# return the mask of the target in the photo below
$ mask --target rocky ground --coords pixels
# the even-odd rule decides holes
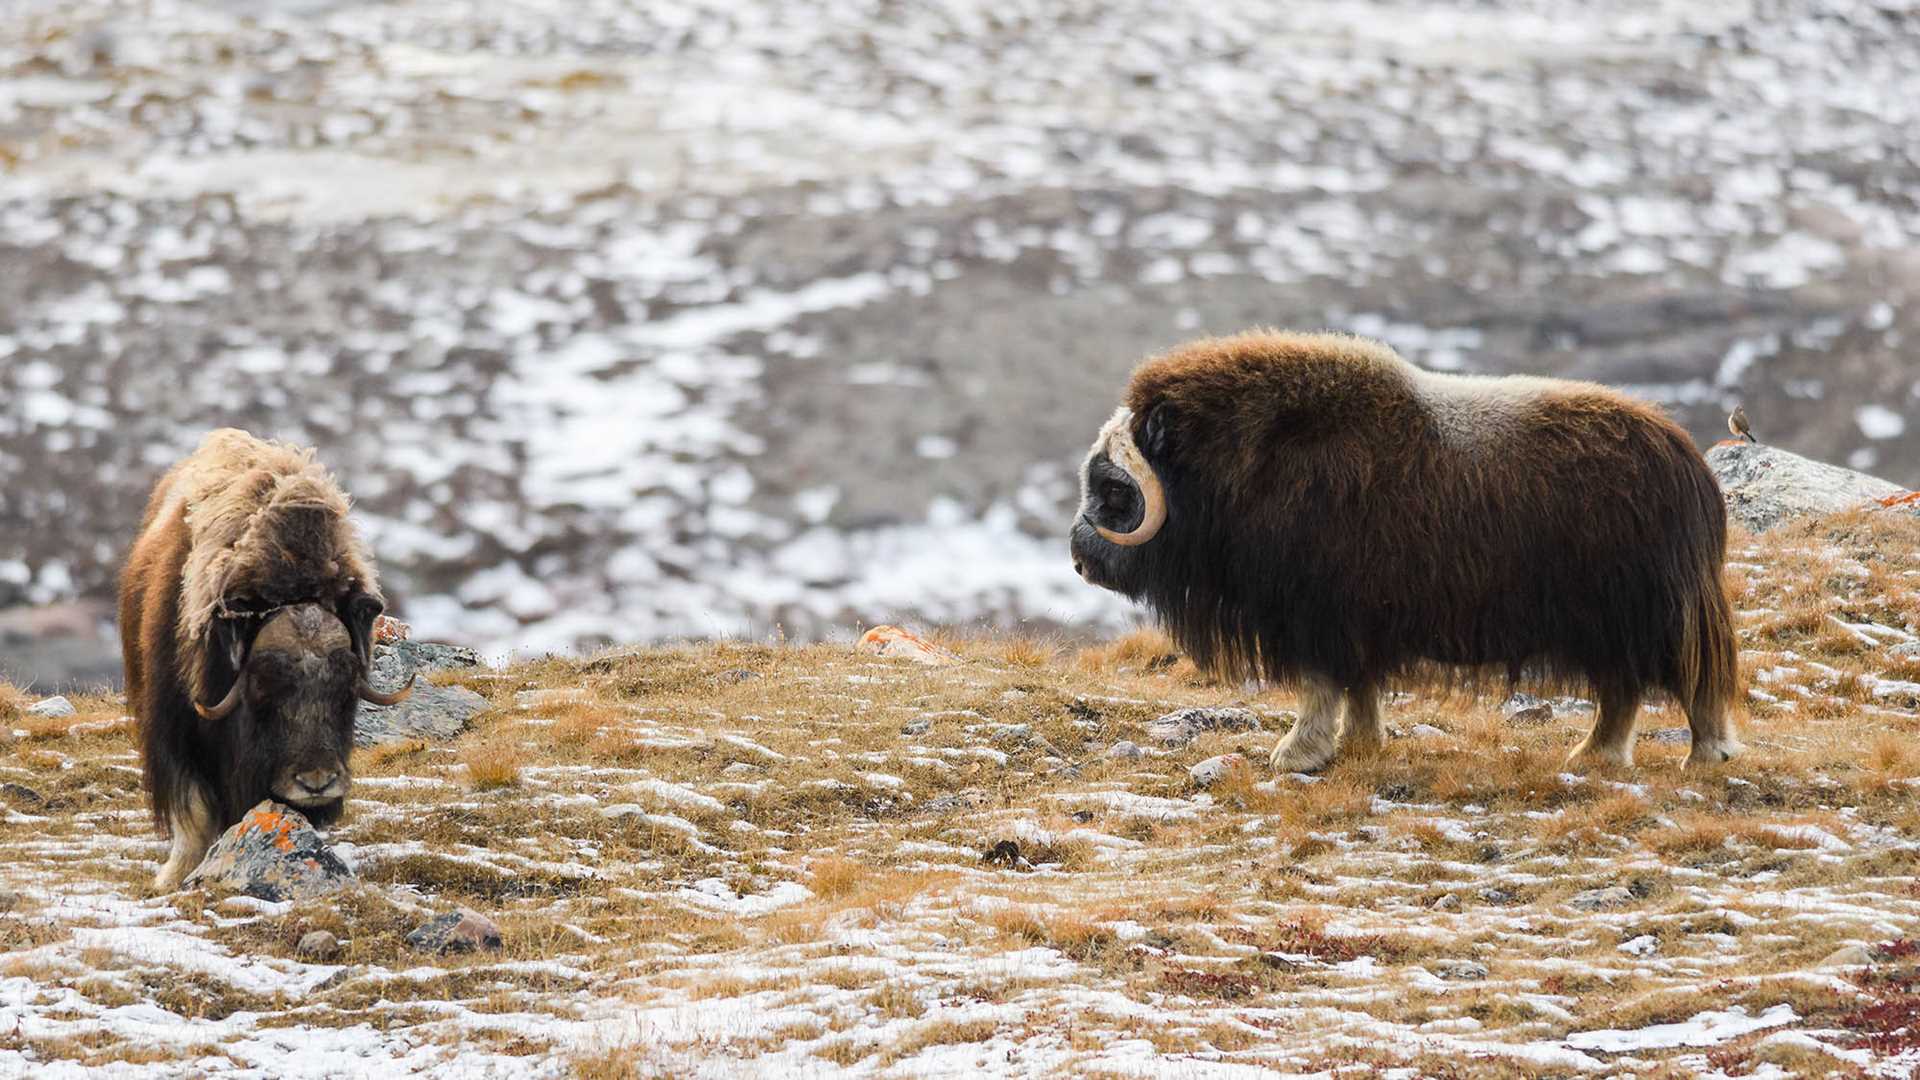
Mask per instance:
[[[357,496],[403,610],[426,634],[503,652],[723,633],[812,639],[877,619],[1114,629],[1124,610],[1074,579],[1062,551],[1075,461],[1137,358],[1187,336],[1263,323],[1376,333],[1433,368],[1600,377],[1669,404],[1704,442],[1741,399],[1762,438],[1912,485],[1920,476],[1912,352],[1920,227],[1920,28],[1906,5],[1846,0],[1672,3],[958,3],[537,0],[445,3],[22,0],[0,15],[0,542],[0,606],[102,598],[152,477],[210,426],[232,422],[319,445]],[[13,647],[11,675],[47,686],[98,668]]]
[[[358,752],[351,815],[326,838],[353,880],[317,899],[258,899],[211,888],[155,898],[144,887],[163,850],[143,815],[129,726],[115,697],[78,696],[69,711],[6,689],[0,707],[0,1075],[780,1076],[813,1075],[1906,1077],[1920,1064],[1920,751],[1920,521],[1880,508],[1737,533],[1730,570],[1750,691],[1740,718],[1751,752],[1725,767],[1683,773],[1684,723],[1669,707],[1643,716],[1637,770],[1570,775],[1561,764],[1591,718],[1586,703],[1393,697],[1385,750],[1315,776],[1271,776],[1264,762],[1294,703],[1210,684],[1152,634],[1081,649],[1017,636],[936,640],[956,663],[921,664],[901,637],[880,656],[849,645],[702,645],[439,671],[431,680],[485,700],[461,734],[388,735]],[[251,827],[306,852],[304,834],[267,806]]]

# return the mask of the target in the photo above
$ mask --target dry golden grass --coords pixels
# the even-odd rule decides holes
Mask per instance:
[[[1916,667],[1839,624],[1869,627],[1888,642],[1920,631],[1920,550],[1899,521],[1856,519],[1733,540],[1744,671],[1766,693],[1739,716],[1751,753],[1722,769],[1682,770],[1685,742],[1643,737],[1636,769],[1568,775],[1563,761],[1591,719],[1567,714],[1524,728],[1507,723],[1493,697],[1418,695],[1389,702],[1388,725],[1407,734],[1307,781],[1271,775],[1265,761],[1294,696],[1209,683],[1151,631],[1080,650],[1004,637],[942,637],[964,663],[931,668],[834,647],[722,643],[561,658],[436,677],[471,687],[494,705],[462,739],[365,749],[350,814],[335,833],[358,848],[366,889],[266,916],[187,893],[167,901],[168,918],[218,947],[286,962],[309,930],[334,932],[353,973],[304,996],[297,1014],[186,970],[156,975],[122,955],[67,947],[88,916],[39,898],[47,885],[137,897],[160,849],[140,817],[137,760],[118,700],[76,698],[79,714],[0,753],[0,885],[22,881],[21,919],[0,911],[0,971],[108,1008],[151,1002],[195,1017],[256,1010],[279,1023],[435,1030],[478,1054],[557,1055],[580,1076],[654,1076],[715,1053],[884,1070],[942,1044],[1051,1038],[1074,1056],[1065,1070],[1100,1075],[1103,1049],[1123,1039],[1298,1072],[1318,1064],[1494,1076],[1546,1076],[1555,1070],[1481,1050],[1449,1057],[1443,1022],[1474,1022],[1473,1044],[1554,1042],[1578,1027],[1659,1023],[1714,1009],[1792,1003],[1810,1028],[1840,1029],[1856,1003],[1809,974],[1828,953],[1920,917],[1920,855],[1898,841],[1920,834],[1916,703],[1876,693],[1877,680],[1909,678]],[[545,1013],[581,1024],[658,1008],[684,1036],[581,1053],[447,1019]],[[495,916],[507,939],[500,954],[426,958],[404,943],[424,912],[465,905]],[[1197,704],[1251,707],[1265,730],[1204,733],[1185,746],[1154,746],[1145,727],[1163,712]],[[42,1060],[100,1064],[137,1051],[125,1038],[75,1029],[32,1045]],[[1232,751],[1252,767],[1202,793],[1189,766]],[[1487,963],[1489,979],[1434,989],[1430,969],[1463,958]],[[1626,885],[1628,901],[1590,914],[1566,903],[1579,891]],[[954,1020],[953,1010],[1011,1003],[1026,1021]],[[1677,709],[1654,702],[1642,730],[1683,729]],[[1124,762],[1104,753],[1122,738],[1154,751]],[[1115,995],[1131,1009],[1086,1011],[1087,994]],[[1646,958],[1618,951],[1628,937],[1655,943]],[[1642,1075],[1681,1075],[1660,1052]],[[741,1017],[721,1033],[700,1027],[707,1016]],[[1011,842],[1019,860],[981,858]],[[644,815],[603,816],[621,802]]]

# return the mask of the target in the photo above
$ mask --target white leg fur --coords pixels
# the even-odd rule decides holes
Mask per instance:
[[[1340,749],[1342,753],[1352,750],[1367,750],[1378,747],[1385,742],[1385,732],[1378,688],[1374,686],[1358,685],[1348,689],[1345,698],[1344,722],[1341,730]]]
[[[1337,685],[1317,677],[1308,677],[1304,682],[1301,716],[1292,729],[1276,746],[1272,755],[1272,766],[1278,773],[1315,772],[1331,763],[1338,752],[1337,739],[1342,690]]]
[[[170,816],[172,845],[169,859],[155,875],[153,886],[159,892],[172,892],[197,867],[220,834],[209,800],[197,785],[190,785],[184,794],[182,804],[174,809]]]
[[[1569,768],[1578,770],[1597,765],[1612,765],[1630,768],[1633,764],[1634,729],[1640,702],[1635,696],[1616,696],[1601,692],[1595,725],[1589,735],[1570,755],[1567,762]]]
[[[1746,749],[1722,710],[1690,710],[1691,748],[1684,767],[1691,768],[1721,764],[1742,753]]]

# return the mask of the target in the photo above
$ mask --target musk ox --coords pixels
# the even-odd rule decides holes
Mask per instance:
[[[374,621],[384,607],[373,561],[348,520],[348,498],[307,451],[231,429],[216,431],[158,482],[121,579],[119,613],[128,700],[139,724],[145,782],[156,825],[172,838],[171,856],[155,877],[156,889],[172,889],[198,864],[213,841],[257,802],[270,797],[296,806],[319,825],[338,819],[351,781],[349,763],[357,701],[394,705],[412,690],[380,694],[368,682]]]
[[[1726,514],[1717,482],[1687,434],[1654,408],[1599,385],[1542,378],[1445,375],[1416,368],[1383,344],[1344,335],[1258,332],[1197,342],[1145,362],[1132,376],[1124,404],[1102,428],[1082,469],[1083,500],[1070,542],[1082,578],[1147,604],[1196,663],[1223,675],[1301,685],[1304,715],[1272,754],[1278,770],[1311,772],[1346,748],[1381,740],[1380,690],[1395,678],[1471,684],[1492,676],[1588,688],[1598,700],[1598,721],[1572,758],[1630,765],[1635,714],[1649,692],[1666,691],[1686,710],[1691,730],[1689,765],[1726,761],[1742,749],[1727,719],[1737,680],[1735,637],[1722,583]]]

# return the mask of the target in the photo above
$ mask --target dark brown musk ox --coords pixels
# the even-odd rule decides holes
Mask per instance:
[[[1688,435],[1656,409],[1600,385],[1543,378],[1448,375],[1418,369],[1383,344],[1347,335],[1256,332],[1198,341],[1145,362],[1133,374],[1123,405],[1102,428],[1083,467],[1083,502],[1071,536],[1071,553],[1083,579],[1145,603],[1198,665],[1227,677],[1301,686],[1303,716],[1272,753],[1277,770],[1321,769],[1344,750],[1381,741],[1381,687],[1400,679],[1431,686],[1476,685],[1491,678],[1587,689],[1598,699],[1597,723],[1571,760],[1631,765],[1635,716],[1648,694],[1665,690],[1686,711],[1691,729],[1690,765],[1727,761],[1742,749],[1727,716],[1737,688],[1736,643],[1724,587],[1725,509],[1716,480]]]
[[[412,687],[384,695],[369,685],[373,624],[384,604],[372,559],[348,518],[349,499],[309,451],[228,429],[216,431],[158,482],[121,579],[119,613],[128,700],[139,725],[145,782],[156,825],[172,838],[171,856],[155,877],[155,888],[169,891],[197,866],[214,840],[257,802],[270,797],[292,805],[323,827],[340,817],[351,780],[349,764],[357,702],[395,705]]]

